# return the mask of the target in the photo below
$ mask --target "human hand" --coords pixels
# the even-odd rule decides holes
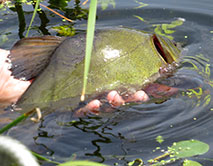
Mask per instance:
[[[29,81],[25,81],[16,79],[12,76],[11,75],[12,72],[9,69],[10,65],[7,61],[7,57],[11,51],[0,49],[0,109],[1,107],[3,108],[8,105],[14,103],[18,101],[18,100],[26,90],[29,86],[32,83]]]

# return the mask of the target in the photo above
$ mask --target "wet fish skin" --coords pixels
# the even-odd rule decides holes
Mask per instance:
[[[94,95],[102,92],[120,88],[125,91],[141,89],[146,84],[155,81],[160,75],[158,70],[162,67],[166,67],[168,64],[179,60],[180,50],[174,46],[173,42],[156,35],[151,34],[140,31],[129,29],[121,29],[117,28],[115,29],[101,30],[96,32],[93,49],[91,61],[90,71],[88,79],[87,92],[87,96],[94,96]],[[33,107],[38,106],[45,105],[65,99],[70,98],[74,101],[79,101],[82,85],[84,66],[85,34],[81,34],[61,41],[51,56],[49,64],[44,70],[36,79],[19,101],[18,105],[32,104]]]

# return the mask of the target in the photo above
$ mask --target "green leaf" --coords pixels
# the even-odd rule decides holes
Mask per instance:
[[[169,150],[174,156],[178,158],[182,158],[191,157],[197,155],[201,155],[205,153],[209,150],[209,145],[203,142],[196,140],[188,140],[184,141],[181,141],[173,144],[173,146]]]
[[[138,8],[137,6],[136,9],[139,8],[145,7],[149,5],[148,4],[141,2],[140,2],[136,0],[135,2],[139,4]]]
[[[53,161],[45,157],[38,154],[39,153],[33,152],[31,150],[31,152],[38,160],[42,160],[50,163],[56,164],[60,164],[60,163]]]
[[[36,15],[36,13],[38,9],[40,2],[40,0],[37,0],[36,3],[35,7],[32,18],[31,19],[30,25],[29,26],[27,30],[27,32],[25,36],[26,37],[28,37],[29,31],[31,28],[33,22]]]
[[[189,160],[184,160],[183,165],[184,166],[203,166],[201,164],[195,161]]]
[[[143,166],[143,160],[139,158],[137,159],[136,159],[133,161],[128,163],[128,166]]]
[[[139,19],[140,21],[145,22],[147,22],[141,17],[136,15],[132,15],[135,17]]]
[[[75,28],[73,26],[67,25],[62,25],[58,26],[52,27],[52,29],[57,31],[60,36],[71,36],[75,35]]]
[[[93,45],[94,34],[95,28],[96,17],[97,5],[97,0],[91,0],[89,10],[88,22],[87,27],[86,45],[86,48],[85,63],[84,71],[83,86],[81,100],[82,101],[84,101],[84,97],[86,90],[87,81],[89,70],[91,56]]]
[[[0,129],[0,134],[1,134],[7,131],[11,128],[15,126],[19,123],[25,119],[30,115],[35,112],[34,108],[33,110],[23,114],[22,115],[18,117],[10,123],[5,126],[1,128]]]
[[[99,0],[99,3],[101,3],[102,10],[103,10],[107,9],[108,5],[112,5],[114,9],[116,5],[115,2],[115,0]]]
[[[164,143],[164,141],[163,137],[159,135],[159,136],[156,137],[156,141],[161,144],[163,141]]]
[[[173,37],[169,34],[172,34],[176,31],[171,29],[173,29],[177,27],[177,26],[181,26],[185,21],[186,20],[182,18],[178,18],[177,20],[170,22],[172,23],[166,24],[168,23],[164,24],[156,24],[152,26],[156,28],[154,29],[155,33],[168,38],[171,40],[173,40]]]
[[[107,166],[107,165],[95,162],[89,161],[71,161],[57,165],[60,166]]]

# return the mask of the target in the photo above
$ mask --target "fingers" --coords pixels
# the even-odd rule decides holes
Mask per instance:
[[[125,104],[125,103],[130,102],[145,102],[149,100],[149,98],[147,94],[143,91],[142,90],[138,91],[132,95],[131,95],[126,99],[124,100],[120,94],[116,91],[110,91],[107,96],[107,99],[109,103],[112,107],[118,107]],[[84,116],[89,114],[93,114],[97,115],[101,112],[99,110],[102,104],[98,99],[90,101],[85,107],[79,109],[75,112],[75,116],[79,117],[80,116]]]
[[[98,110],[100,108],[101,104],[101,102],[100,101],[96,99],[97,100],[93,100],[91,101],[86,105],[87,109],[92,110]]]
[[[149,100],[149,97],[144,91],[140,90],[141,91],[138,91],[132,95],[128,97],[125,101],[126,102],[145,102]]]
[[[142,90],[138,91],[132,95],[128,96],[125,100],[121,97],[117,91],[112,91],[108,93],[107,98],[108,101],[111,105],[117,107],[115,106],[119,106],[123,105],[128,102],[145,102],[149,100],[149,99],[148,95],[143,91]]]
[[[108,93],[107,98],[108,101],[111,105],[117,107],[115,106],[120,106],[124,104],[125,104],[125,102],[123,98],[119,95],[117,91],[112,91]]]
[[[98,115],[99,113],[99,109],[101,105],[101,102],[100,101],[96,99],[97,100],[94,100],[90,101],[87,105],[77,110],[74,115],[76,117],[80,117],[85,116],[89,114],[93,114]]]

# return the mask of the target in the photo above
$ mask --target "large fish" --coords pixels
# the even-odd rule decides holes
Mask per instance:
[[[146,85],[156,80],[161,75],[160,71],[165,68],[174,64],[179,61],[180,50],[175,45],[173,42],[166,38],[136,30],[119,28],[115,29],[98,30],[95,34],[91,63],[86,94],[89,97],[93,97],[100,93],[109,91],[110,90],[118,89],[123,92],[133,91],[141,89]],[[17,103],[25,112],[30,110],[25,105],[31,105],[31,107],[43,107],[65,99],[71,99],[73,102],[72,109],[78,105],[82,88],[82,84],[84,67],[85,43],[85,34],[80,34],[73,37],[64,38],[48,36],[40,37],[33,37],[20,40],[15,44],[11,50],[10,59],[11,57],[13,75],[18,78],[23,78],[28,80],[37,77],[33,83]]]

